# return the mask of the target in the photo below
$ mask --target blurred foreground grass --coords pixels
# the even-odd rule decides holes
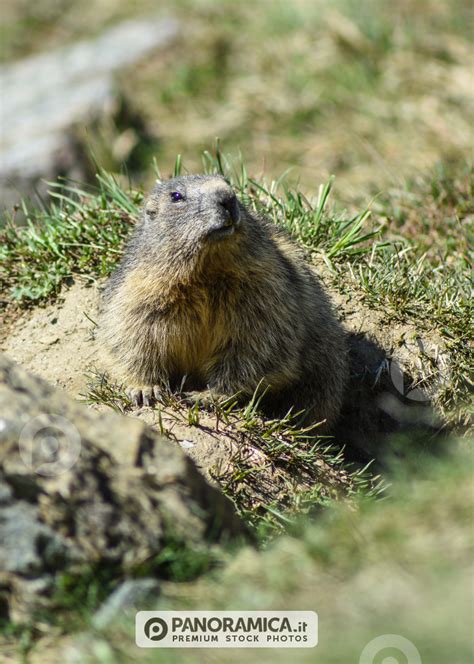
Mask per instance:
[[[472,454],[465,452],[437,463],[429,462],[413,476],[401,469],[394,470],[396,480],[390,500],[361,502],[355,510],[334,506],[314,523],[304,522],[292,533],[277,540],[264,552],[244,549],[232,560],[224,571],[163,599],[159,608],[258,610],[271,608],[278,610],[316,610],[319,615],[320,640],[316,650],[293,650],[290,661],[335,663],[356,662],[364,646],[375,637],[388,634],[401,635],[413,642],[426,664],[467,664],[474,655],[471,625],[473,614],[471,578],[474,543],[472,524],[473,507]],[[250,651],[248,661],[271,662],[288,662],[288,651],[273,649],[269,651]],[[138,652],[126,645],[130,638],[115,639],[107,641],[120,662],[121,645],[126,653]],[[245,651],[219,651],[218,662],[241,662]],[[182,653],[174,657],[167,653],[165,657],[143,655],[139,661],[183,662]],[[186,657],[187,662],[210,662],[209,655],[195,650]],[[383,656],[396,655],[396,662],[408,661],[395,651],[385,649]]]
[[[316,521],[303,521],[275,540],[264,551],[248,547],[225,553],[218,566],[197,580],[163,584],[161,596],[148,608],[162,610],[311,610],[319,615],[319,645],[314,649],[212,650],[208,649],[148,650],[135,647],[133,611],[101,632],[91,625],[91,615],[78,603],[74,629],[82,631],[78,638],[59,631],[53,639],[46,638],[31,649],[31,633],[24,643],[30,664],[47,661],[53,664],[63,661],[64,653],[82,664],[120,664],[132,661],[173,664],[211,662],[231,664],[239,662],[289,662],[336,664],[359,661],[362,650],[373,638],[384,637],[371,664],[385,661],[416,662],[396,646],[393,636],[408,639],[418,651],[424,664],[468,664],[474,656],[472,632],[473,602],[472,591],[474,540],[472,525],[473,504],[472,451],[453,442],[453,455],[436,461],[425,460],[413,473],[404,468],[393,468],[393,486],[388,497],[383,501],[363,500],[352,506],[332,504]]]

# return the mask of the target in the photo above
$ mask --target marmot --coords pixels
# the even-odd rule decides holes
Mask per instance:
[[[141,218],[132,235],[118,269],[111,277],[104,291],[100,326],[102,341],[112,355],[115,375],[126,384],[136,405],[150,405],[163,383],[186,390],[209,390],[218,395],[251,397],[259,385],[266,390],[262,404],[273,413],[285,414],[292,406],[295,413],[304,410],[306,422],[325,421],[327,430],[338,416],[348,378],[348,365],[344,332],[334,315],[327,296],[299,250],[281,228],[249,211],[237,198],[231,187],[223,177],[211,175],[191,175],[171,179],[157,184],[145,202]]]

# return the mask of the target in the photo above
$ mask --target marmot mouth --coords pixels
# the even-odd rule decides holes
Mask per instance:
[[[233,215],[228,213],[224,219],[220,220],[207,230],[206,239],[212,241],[216,241],[230,236],[234,234],[240,224],[240,215]]]
[[[213,228],[209,229],[208,233],[206,235],[206,239],[210,241],[217,241],[225,238],[230,236],[234,234],[236,230],[235,224],[230,219],[230,223]]]

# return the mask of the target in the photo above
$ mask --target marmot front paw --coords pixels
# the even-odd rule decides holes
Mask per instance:
[[[163,400],[160,386],[156,385],[151,386],[149,385],[143,386],[134,386],[128,387],[125,391],[127,396],[134,406],[140,407],[141,406],[153,406],[156,402],[163,403]]]

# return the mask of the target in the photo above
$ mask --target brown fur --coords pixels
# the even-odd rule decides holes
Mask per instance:
[[[307,420],[334,423],[339,413],[348,376],[344,332],[335,318],[321,285],[289,238],[267,220],[255,217],[239,202],[223,178],[215,176],[189,176],[174,179],[157,185],[144,206],[144,213],[132,237],[120,266],[109,281],[104,294],[100,334],[113,359],[114,373],[147,401],[152,386],[168,383],[177,388],[184,382],[186,389],[210,389],[218,394],[251,396],[259,384],[268,388],[265,404],[274,412],[285,413],[292,405],[296,411],[304,408]],[[183,200],[172,200],[177,191]]]

